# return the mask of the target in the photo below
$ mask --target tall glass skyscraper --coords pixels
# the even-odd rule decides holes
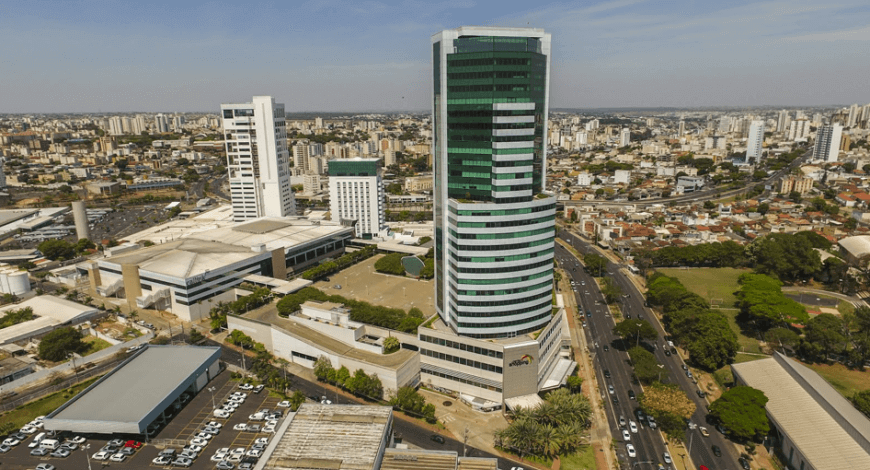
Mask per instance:
[[[435,178],[435,220],[436,308],[441,318],[458,334],[478,338],[505,338],[536,331],[549,323],[552,313],[553,269],[555,222],[555,197],[544,194],[546,167],[550,35],[540,29],[477,27],[463,27],[440,32],[432,37],[433,69],[433,147]]]

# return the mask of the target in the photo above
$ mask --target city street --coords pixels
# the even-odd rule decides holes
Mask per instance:
[[[632,464],[650,461],[654,463],[662,463],[662,453],[665,449],[662,436],[659,432],[648,429],[647,425],[638,421],[635,411],[638,407],[636,402],[628,398],[628,389],[637,394],[642,393],[642,387],[632,381],[632,370],[628,356],[622,347],[620,339],[611,333],[615,323],[593,278],[567,249],[557,244],[557,258],[576,284],[577,306],[582,306],[585,312],[592,312],[591,316],[586,318],[588,339],[596,366],[600,384],[613,385],[618,404],[608,399],[608,419],[614,419],[611,423],[612,433],[617,440],[621,440],[622,432],[618,424],[619,416],[624,416],[626,420],[635,420],[639,428],[637,434],[632,434],[631,442],[637,449],[638,457],[631,460]],[[736,452],[733,445],[712,426],[706,423],[706,399],[698,397],[698,387],[686,375],[683,369],[684,361],[680,355],[665,356],[662,348],[666,335],[660,322],[644,304],[644,297],[635,284],[627,278],[628,274],[616,263],[609,262],[606,275],[613,278],[624,294],[620,302],[621,312],[631,314],[634,319],[641,315],[652,324],[659,334],[654,353],[658,362],[664,365],[662,382],[677,383],[698,406],[691,422],[700,426],[706,426],[710,433],[710,437],[703,437],[697,428],[686,430],[686,448],[671,448],[671,457],[677,459],[687,452],[691,457],[691,462],[686,462],[689,469],[702,464],[712,468],[738,468]],[[568,231],[559,229],[559,236],[583,255],[594,249],[591,245]],[[723,457],[714,457],[711,450],[712,445],[718,445],[723,451]],[[620,460],[626,461],[624,445],[617,447]],[[609,379],[604,376],[604,370],[608,370],[611,375]]]

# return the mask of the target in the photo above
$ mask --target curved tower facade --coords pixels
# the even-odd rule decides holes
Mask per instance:
[[[433,36],[433,147],[435,178],[435,222],[436,308],[442,319],[458,334],[478,338],[505,338],[536,331],[549,323],[552,314],[553,268],[555,224],[555,198],[545,194],[550,35],[539,29],[515,28],[463,27],[453,30],[446,30]]]

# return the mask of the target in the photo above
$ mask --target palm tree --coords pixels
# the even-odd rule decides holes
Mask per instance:
[[[301,405],[305,402],[305,395],[301,391],[297,390],[289,397],[290,403],[294,411],[297,411]]]

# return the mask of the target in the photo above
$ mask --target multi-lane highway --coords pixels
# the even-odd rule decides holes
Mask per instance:
[[[615,323],[593,278],[583,267],[570,251],[557,244],[556,258],[575,284],[574,290],[578,311],[582,308],[587,340],[606,405],[608,419],[614,439],[620,443],[617,447],[617,458],[632,468],[657,468],[658,463],[668,468],[662,453],[669,450],[672,459],[682,459],[681,454],[690,454],[694,466],[705,465],[712,470],[724,468],[739,468],[734,447],[713,427],[706,423],[706,400],[698,395],[698,386],[687,376],[683,361],[678,354],[665,355],[663,347],[666,343],[664,330],[653,314],[645,307],[643,295],[629,279],[620,265],[610,262],[604,275],[612,278],[624,294],[620,301],[621,310],[636,319],[639,315],[653,325],[659,334],[657,341],[649,344],[662,368],[662,382],[678,384],[697,405],[697,410],[692,418],[693,428],[686,429],[686,447],[666,449],[662,435],[658,431],[649,428],[648,422],[639,420],[636,412],[639,406],[635,400],[629,398],[629,390],[638,396],[643,391],[641,386],[633,380],[629,358],[619,338],[611,332]],[[582,255],[593,249],[591,245],[566,230],[559,230],[559,237],[570,244]],[[622,430],[629,430],[630,442],[636,449],[636,458],[628,457]],[[714,457],[712,450],[714,444],[722,450],[722,457]],[[710,437],[703,437],[698,426],[706,426]],[[636,422],[637,433],[630,432],[630,421]],[[620,426],[620,417],[624,417],[626,425]],[[609,386],[613,386],[613,394],[609,394]]]

